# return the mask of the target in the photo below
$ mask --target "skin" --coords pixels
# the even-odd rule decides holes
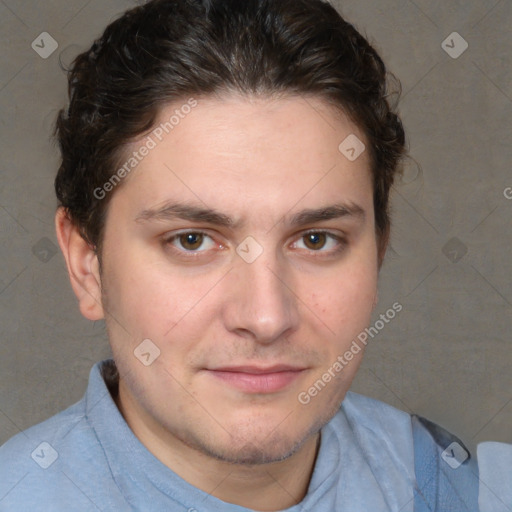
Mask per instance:
[[[361,363],[362,351],[305,406],[297,400],[300,392],[307,391],[350,346],[353,339],[368,325],[377,294],[378,258],[369,157],[366,151],[352,163],[337,150],[340,143],[352,132],[364,141],[363,133],[343,115],[317,98],[283,97],[277,99],[230,96],[204,98],[146,157],[114,192],[108,209],[100,269],[96,252],[84,241],[62,208],[56,214],[57,233],[83,316],[92,320],[105,318],[112,350],[120,375],[118,407],[134,433],[152,454],[191,484],[225,501],[261,511],[281,510],[301,501],[306,494],[320,440],[319,429],[334,416]],[[223,380],[213,369],[238,365],[267,366],[284,363],[301,369],[287,385],[277,391],[257,392],[245,391]],[[214,210],[232,218],[233,227],[154,213],[175,201]],[[336,204],[348,206],[350,213],[335,218],[291,225],[292,216],[304,210],[319,209]],[[151,339],[161,354],[147,367],[133,353],[143,339]],[[235,250],[250,235],[264,251],[253,263],[247,263]],[[339,237],[342,243],[329,236],[307,237],[304,233],[312,229]],[[168,119],[177,105],[162,108],[160,121]],[[204,238],[175,236],[184,232],[205,232]],[[144,137],[130,149],[140,147]]]

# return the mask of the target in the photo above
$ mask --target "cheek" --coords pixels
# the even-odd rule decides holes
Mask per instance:
[[[138,339],[153,338],[158,339],[166,325],[171,326],[170,322],[177,314],[175,301],[166,281],[160,278],[150,265],[141,265],[132,257],[127,257],[120,261],[116,261],[113,257],[106,262],[103,283],[103,301],[111,316],[110,323],[112,328],[115,332],[119,331],[119,336],[125,339],[128,333],[134,342]]]
[[[367,326],[371,316],[377,289],[377,273],[376,266],[365,265],[358,267],[353,266],[345,270],[341,270],[318,286],[319,291],[312,294],[311,299],[318,316],[338,334],[354,335],[360,330]]]
[[[140,264],[133,255],[132,260],[125,259],[119,266],[111,263],[104,289],[104,299],[112,317],[109,322],[112,330],[111,342],[117,346],[126,345],[127,332],[134,345],[149,337],[161,350],[163,354],[169,351],[185,353],[194,342],[199,339],[212,319],[212,304],[221,299],[215,291],[211,291],[219,277],[215,275],[205,275],[193,278],[178,272],[171,272],[160,264]]]
[[[129,310],[131,315],[141,313],[150,310],[157,311],[156,307],[167,294],[167,299],[173,295],[173,290],[163,267],[156,262],[155,251],[145,251],[141,244],[136,241],[131,241],[129,235],[117,233],[117,237],[112,236],[105,263],[105,290],[109,296],[116,299],[116,306],[121,312]]]

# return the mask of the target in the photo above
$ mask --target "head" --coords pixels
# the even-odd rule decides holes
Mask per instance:
[[[110,25],[88,51],[78,56],[69,73],[69,107],[60,113],[56,127],[63,160],[56,179],[58,201],[57,231],[83,315],[93,320],[104,318],[120,378],[119,392],[126,417],[152,434],[231,462],[258,463],[288,458],[330,418],[339,406],[360,364],[363,350],[306,406],[296,398],[328,371],[368,323],[375,302],[377,277],[389,236],[389,193],[404,150],[404,134],[399,118],[390,105],[387,75],[383,62],[369,43],[326,2],[315,0],[155,0],[129,11]]]

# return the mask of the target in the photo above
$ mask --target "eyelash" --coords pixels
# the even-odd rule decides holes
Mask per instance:
[[[303,239],[309,235],[315,234],[320,235],[325,234],[329,240],[334,240],[338,245],[334,250],[326,251],[322,250],[323,248],[316,251],[312,249],[306,250],[316,258],[325,258],[330,256],[334,256],[340,253],[345,249],[347,242],[344,238],[329,231],[317,230],[310,230],[301,234],[298,240]],[[209,251],[207,250],[200,251],[196,250],[177,249],[171,244],[182,236],[190,234],[201,235],[208,238],[213,239],[209,234],[203,231],[195,231],[192,230],[176,233],[163,239],[164,245],[170,247],[174,253],[180,256],[186,255],[185,258],[192,259],[202,256]],[[218,243],[222,248],[224,246]]]
[[[333,249],[329,250],[325,250],[321,249],[316,251],[312,249],[306,249],[313,257],[318,258],[325,258],[332,257],[339,254],[346,248],[347,242],[344,238],[329,231],[315,230],[310,230],[301,234],[298,240],[302,240],[309,235],[315,234],[318,235],[326,235],[327,239],[325,244],[328,244],[330,240],[336,242],[337,246]]]

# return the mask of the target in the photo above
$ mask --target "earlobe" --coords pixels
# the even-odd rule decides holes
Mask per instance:
[[[101,298],[101,282],[98,258],[94,249],[82,236],[78,228],[71,220],[65,208],[59,207],[56,214],[55,222],[58,242],[65,259],[72,287],[79,302],[80,311],[85,318],[92,320],[98,320],[104,318],[104,313]]]

